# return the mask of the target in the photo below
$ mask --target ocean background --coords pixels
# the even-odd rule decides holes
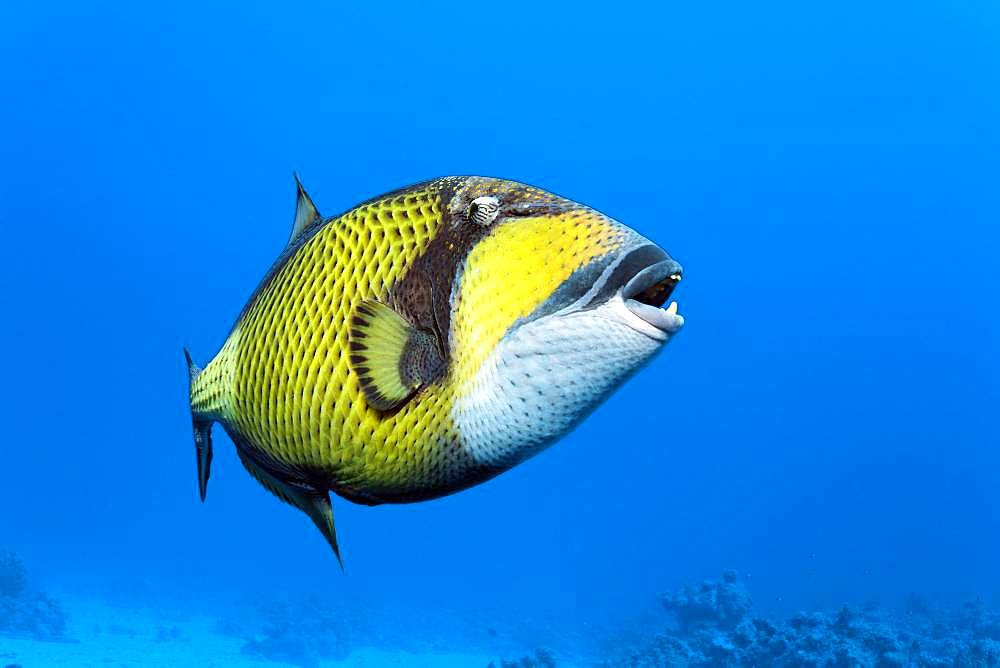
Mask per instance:
[[[659,623],[659,594],[735,569],[764,616],[920,599],[945,608],[972,599],[1000,602],[1000,278],[1000,9],[992,2],[416,3],[164,3],[4,3],[0,11],[0,283],[3,287],[0,465],[0,547],[18,554],[36,587],[65,602],[74,655],[62,665],[93,665],[171,665],[166,647],[186,642],[192,665],[213,665],[209,635],[184,626],[194,616],[253,625],[257,608],[283,600],[292,627],[317,604],[358,619],[352,647],[403,648],[393,665],[445,665],[434,651],[510,659],[544,645],[571,663],[607,659]],[[220,428],[206,504],[198,499],[182,346],[203,363],[214,355],[246,300],[287,240],[294,207],[294,170],[326,216],[403,185],[445,174],[484,174],[528,182],[593,206],[657,241],[686,267],[676,295],[688,324],[666,350],[561,443],[487,484],[431,503],[367,508],[334,498],[346,574],[307,518],[277,501],[246,474]],[[63,645],[0,638],[0,664],[53,665]],[[97,630],[111,614],[134,620],[128,661]],[[153,639],[141,625],[162,617],[179,629],[178,637]]]

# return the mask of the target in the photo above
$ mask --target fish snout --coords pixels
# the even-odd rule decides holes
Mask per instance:
[[[655,338],[664,340],[681,329],[685,320],[678,312],[677,301],[672,301],[664,308],[683,276],[683,266],[658,246],[648,243],[628,252],[620,266],[624,267],[624,280],[618,293],[626,310],[626,321],[631,326]]]

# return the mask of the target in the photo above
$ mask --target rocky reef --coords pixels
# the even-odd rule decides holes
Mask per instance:
[[[294,603],[272,601],[259,606],[248,614],[219,620],[215,629],[221,634],[243,639],[242,653],[248,657],[282,662],[306,668],[314,668],[322,662],[342,659],[348,656],[354,644],[353,636],[358,625],[341,611],[315,600],[305,600]]]
[[[543,648],[537,650],[533,654],[512,660],[501,660],[498,662],[491,661],[486,668],[557,668],[557,662],[552,652]]]
[[[799,613],[782,622],[752,615],[750,595],[736,573],[729,571],[716,581],[708,581],[662,596],[661,603],[672,619],[666,630],[616,659],[599,664],[601,668],[719,667],[732,668],[771,666],[778,668],[874,667],[882,668],[972,668],[1000,666],[1000,615],[979,602],[970,603],[957,610],[937,612],[915,599],[908,602],[904,614],[891,615],[874,607],[858,610],[846,607],[836,612]]]
[[[46,641],[65,640],[66,624],[66,614],[58,602],[44,593],[31,587],[23,562],[11,552],[0,550],[0,637],[23,637]]]

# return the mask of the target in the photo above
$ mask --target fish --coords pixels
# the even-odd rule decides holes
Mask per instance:
[[[242,310],[217,354],[202,369],[185,349],[200,498],[205,501],[213,454],[212,427],[221,424],[250,475],[278,498],[304,512],[318,528],[343,568],[330,494],[364,505],[419,502],[452,494],[491,479],[536,454],[566,435],[678,333],[685,322],[674,300],[664,308],[684,270],[666,251],[620,222],[585,205],[520,182],[480,176],[449,176],[419,183],[370,199],[339,215],[323,217],[296,175],[296,205],[290,239]]]

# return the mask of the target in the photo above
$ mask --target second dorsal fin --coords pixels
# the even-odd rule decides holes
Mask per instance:
[[[300,235],[300,234],[314,222],[322,218],[311,198],[305,190],[297,174],[294,174],[297,190],[296,207],[292,230],[288,242],[290,246]]]

